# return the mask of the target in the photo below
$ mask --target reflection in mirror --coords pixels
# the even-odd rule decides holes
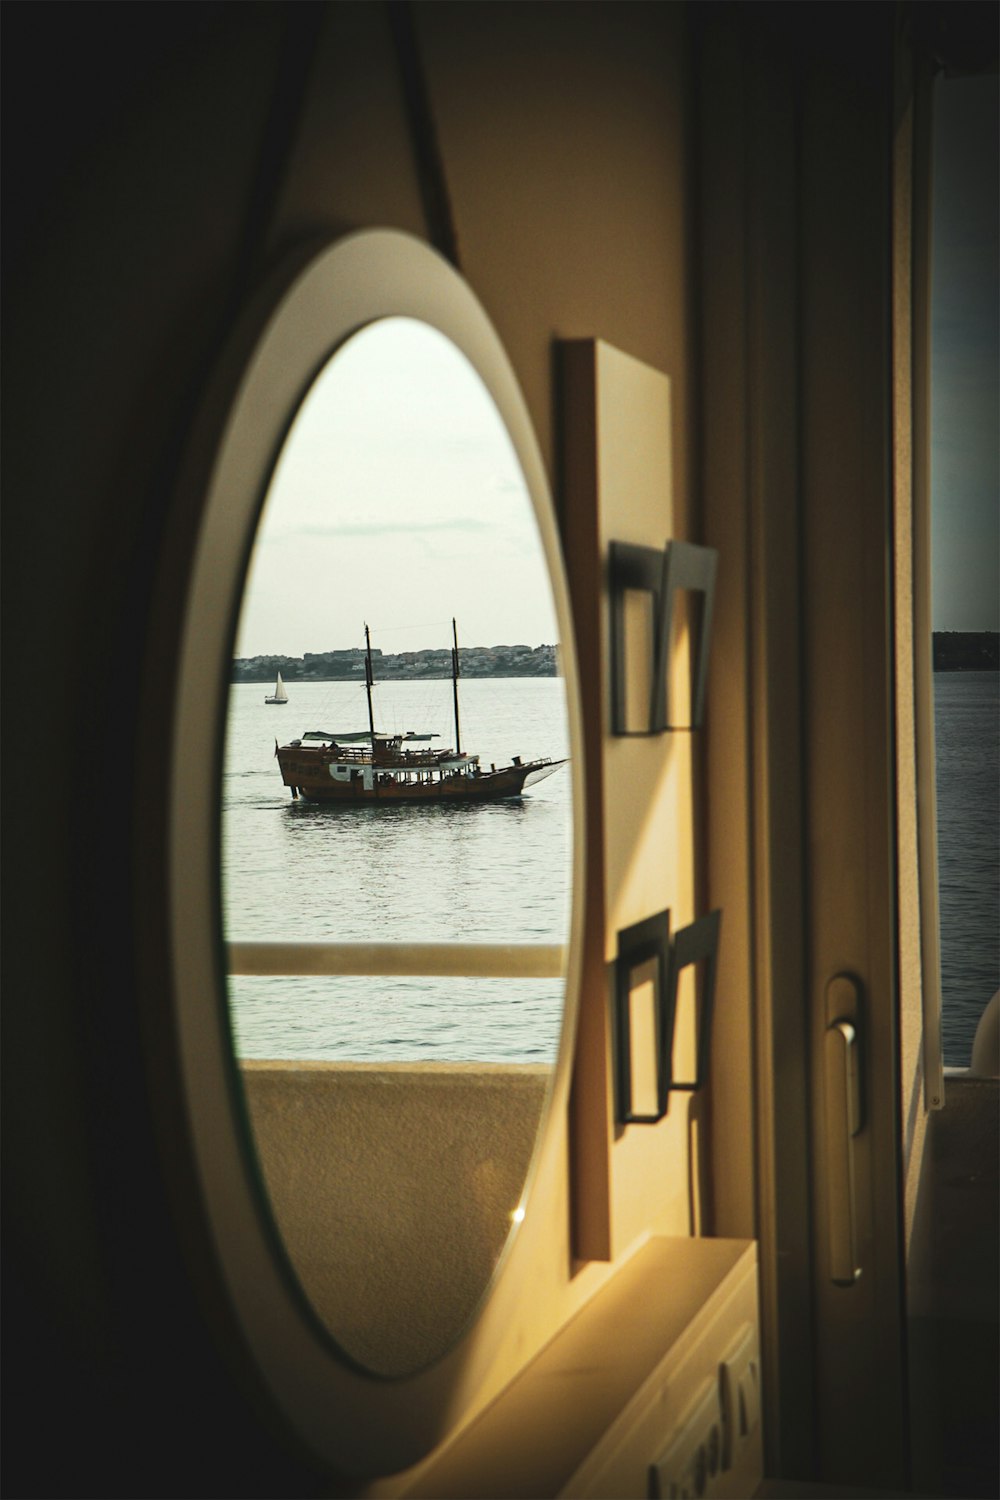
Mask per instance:
[[[437,972],[394,978],[375,954],[366,974],[354,948],[317,974],[291,948],[262,974],[234,959],[228,992],[230,1024],[259,1174],[291,1269],[320,1322],[351,1360],[378,1374],[400,1376],[423,1367],[450,1348],[470,1323],[524,1207],[525,1190],[560,1043],[564,997],[558,948],[569,940],[572,826],[567,717],[553,597],[529,494],[507,431],[479,374],[439,331],[410,319],[391,318],[366,326],[328,360],[295,416],[274,471],[245,586],[229,702],[224,765],[222,870],[225,935],[232,954],[247,942],[355,944],[537,945],[536,977],[505,977],[503,953],[485,977],[467,977],[462,954],[438,955]]]

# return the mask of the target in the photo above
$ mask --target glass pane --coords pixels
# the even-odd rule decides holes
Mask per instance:
[[[1000,462],[998,458],[998,241],[997,78],[991,77],[940,79],[934,101],[931,486],[932,492],[934,667],[942,986],[942,1041],[946,1066],[968,1068],[977,1022],[1000,984],[1000,705],[998,701],[998,628],[1000,624]]]

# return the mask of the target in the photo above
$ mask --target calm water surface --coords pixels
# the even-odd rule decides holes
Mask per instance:
[[[569,767],[564,768],[516,801],[470,807],[333,808],[291,801],[273,758],[275,738],[283,743],[308,729],[347,730],[366,727],[363,690],[352,684],[289,684],[290,703],[281,708],[264,705],[265,684],[242,684],[232,687],[224,785],[223,885],[227,938],[564,942],[568,936],[572,841]],[[241,977],[230,981],[231,1016],[238,1055],[255,1058],[550,1062],[558,1046],[564,987],[557,981],[513,980]],[[947,1066],[967,1067],[977,1021],[1000,981],[1000,673],[937,673],[935,696],[944,1055]],[[468,680],[462,684],[462,743],[486,762],[569,753],[562,683],[559,679]],[[387,730],[438,731],[441,745],[454,744],[450,683],[403,682],[376,689],[376,723]]]
[[[951,672],[934,674],[942,985],[942,1033],[945,1065],[968,1067],[977,1022],[993,993],[1000,987],[1000,674],[993,672]]]
[[[290,799],[274,758],[275,738],[284,743],[308,730],[348,731],[368,727],[364,691],[358,684],[288,683],[288,706],[265,705],[269,685],[240,683],[231,688],[223,790],[223,892],[227,939],[566,942],[571,891],[571,779],[568,765],[515,800],[477,806],[335,808]],[[365,1061],[434,1061],[553,1062],[558,1046],[564,987],[560,980],[253,977],[230,979],[230,1009],[237,1054],[249,1058],[313,1058]],[[472,679],[461,683],[461,747],[499,765],[511,759],[569,755],[562,679]],[[375,690],[377,728],[439,733],[438,747],[454,745],[451,682],[400,682]]]

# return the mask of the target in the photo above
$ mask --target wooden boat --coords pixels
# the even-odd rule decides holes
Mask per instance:
[[[365,626],[366,653],[365,676],[369,723],[368,731],[326,735],[316,730],[275,749],[284,784],[290,788],[293,799],[342,804],[401,803],[480,803],[516,797],[566,763],[548,758],[527,760],[515,755],[508,766],[482,768],[479,756],[461,750],[458,689],[459,661],[456,624],[453,619],[452,673],[455,735],[454,749],[412,748],[413,744],[424,744],[439,736],[414,733],[388,735],[375,730],[372,702],[373,675],[369,628]]]
[[[265,697],[265,704],[282,705],[287,704],[288,700],[288,696],[279,670],[276,677],[276,681],[274,693]]]

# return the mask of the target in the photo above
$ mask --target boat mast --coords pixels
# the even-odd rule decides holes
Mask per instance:
[[[372,702],[373,677],[369,627],[366,622],[365,627],[366,651],[365,674],[365,681],[372,748],[373,756],[375,745],[375,735]]]
[[[459,674],[459,658],[456,621],[453,617],[452,679],[453,683],[455,734],[455,755],[461,754],[459,716],[458,680]]]

